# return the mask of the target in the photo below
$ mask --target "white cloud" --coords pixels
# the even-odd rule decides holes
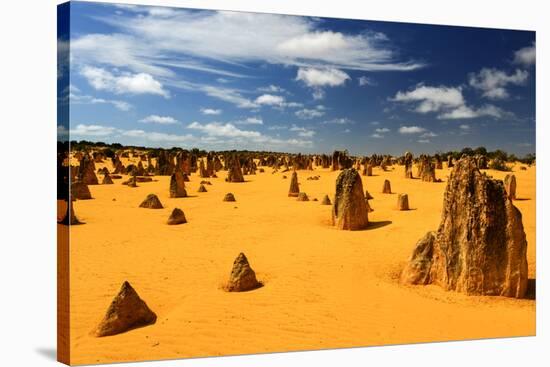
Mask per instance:
[[[163,124],[177,124],[178,120],[170,116],[169,116],[150,115],[140,120],[140,122],[144,123]]]
[[[304,128],[306,127],[301,127],[294,125],[292,125],[289,130],[295,132],[297,132],[299,136],[304,137],[310,137],[314,136],[316,132],[310,129]]]
[[[418,126],[403,126],[398,129],[398,130],[400,134],[415,134],[422,133],[426,131],[426,129]]]
[[[364,86],[375,85],[375,83],[369,78],[365,76],[362,76],[358,78],[358,82],[359,86]]]
[[[198,90],[203,92],[209,96],[235,105],[239,108],[258,108],[259,104],[256,103],[247,98],[243,97],[239,91],[231,88],[223,88],[216,86],[208,86],[194,85],[187,83],[177,84],[180,87],[190,90]]]
[[[495,69],[484,68],[478,74],[470,74],[469,79],[469,85],[482,91],[484,97],[491,99],[505,99],[509,97],[509,93],[506,89],[507,85],[523,85],[527,81],[529,74],[527,71],[517,69],[514,74],[508,74],[502,71]]]
[[[474,108],[467,105],[462,94],[462,89],[459,87],[431,87],[420,84],[415,89],[405,92],[399,91],[394,98],[390,99],[391,101],[409,103],[416,103],[415,112],[423,114],[433,112],[438,113],[437,119],[471,119],[486,116],[498,119],[506,117],[512,117],[513,114],[505,111],[493,105],[488,104],[478,108]]]
[[[441,114],[436,118],[441,119],[470,119],[482,117],[486,116],[491,117],[497,119],[505,118],[506,117],[510,118],[515,117],[513,113],[505,111],[502,109],[493,105],[488,104],[476,109],[471,108],[467,106],[461,106],[451,111]]]
[[[260,87],[256,89],[260,92],[271,93],[285,93],[286,91],[285,89],[279,86],[271,84],[271,85],[264,87]]]
[[[384,136],[378,133],[374,133],[370,136],[374,138],[380,139],[384,138]]]
[[[166,98],[170,96],[169,92],[164,89],[161,83],[154,78],[150,74],[142,73],[135,74],[127,73],[123,73],[119,75],[116,75],[102,68],[87,66],[82,68],[81,73],[87,80],[92,87],[98,90],[104,90],[119,94],[127,93],[132,94],[151,94],[160,95]]]
[[[369,123],[371,124],[370,125],[376,126],[380,125],[380,122],[378,121],[373,121]]]
[[[417,140],[418,143],[427,144],[431,142],[429,139],[421,139]]]
[[[436,137],[439,135],[430,131],[428,131],[419,136],[422,138],[429,138]]]
[[[414,102],[419,104],[415,107],[415,111],[420,113],[437,112],[441,111],[442,109],[463,106],[465,103],[462,93],[461,88],[445,87],[446,86],[436,87],[431,87],[420,84],[413,90],[405,92],[399,91],[392,100],[398,102]]]
[[[397,60],[398,51],[384,34],[366,31],[356,34],[319,30],[323,23],[314,18],[267,14],[258,14],[218,11],[208,11],[202,12],[179,10],[161,17],[141,7],[142,11],[135,15],[102,17],[98,18],[122,32],[111,35],[111,42],[80,42],[76,44],[76,52],[93,51],[90,56],[98,57],[104,62],[120,62],[124,53],[129,53],[128,62],[140,67],[153,66],[167,72],[161,63],[167,61],[154,56],[174,54],[176,59],[183,54],[202,59],[201,63],[207,63],[211,60],[235,64],[237,63],[262,61],[277,64],[301,66],[315,66],[322,65],[338,68],[376,71],[381,70],[415,70],[424,64],[409,61],[403,62]],[[127,42],[137,42],[141,44],[140,48],[127,47]],[[109,60],[107,49],[113,54],[113,59]]]
[[[260,104],[258,105],[279,106],[283,106],[285,102],[285,98],[281,96],[268,94],[264,94],[256,98],[255,103]]]
[[[518,50],[514,53],[514,63],[518,64],[522,64],[526,66],[534,65],[536,62],[536,47],[534,42],[532,46],[525,47]]]
[[[200,111],[202,114],[207,115],[219,115],[223,112],[222,111],[221,109],[205,108],[201,108]]]
[[[342,132],[347,133],[351,133],[351,129],[346,129]]]
[[[386,128],[378,128],[374,130],[378,133],[386,133],[390,132],[390,129]]]
[[[91,125],[79,124],[74,128],[70,130],[70,135],[85,137],[102,137],[109,136],[117,132],[117,128],[107,126],[99,125]]]
[[[257,131],[245,130],[240,129],[231,123],[226,123],[214,122],[203,124],[197,122],[193,122],[186,127],[206,134],[210,138],[220,138],[215,141],[223,147],[237,143],[241,146],[250,147],[256,149],[262,149],[274,147],[289,149],[289,147],[298,148],[307,148],[313,146],[312,140],[296,139],[292,138],[286,139],[275,138],[261,133]],[[315,134],[310,133],[307,129],[297,131],[300,137],[311,137]]]
[[[272,125],[268,127],[268,130],[286,130],[289,128],[285,125]]]
[[[471,128],[470,125],[466,124],[462,124],[458,127],[462,130],[469,130]]]
[[[319,117],[321,117],[325,114],[324,109],[325,108],[321,106],[317,106],[317,108],[313,109],[304,109],[296,111],[295,114],[298,118],[303,119],[311,119]]]
[[[263,121],[261,117],[248,117],[247,119],[235,121],[235,124],[248,125],[263,125]]]
[[[331,87],[340,86],[344,84],[346,80],[350,79],[349,75],[342,71],[337,69],[331,68],[325,68],[321,69],[315,68],[299,68],[297,73],[296,80],[303,81],[307,86],[316,88],[329,86]]]
[[[334,124],[338,125],[353,124],[356,122],[348,118],[335,118],[333,119],[324,121],[320,124]]]
[[[242,130],[238,128],[234,125],[230,123],[222,123],[214,122],[210,123],[202,124],[198,122],[193,122],[187,126],[187,128],[201,131],[205,133],[210,136],[229,137],[243,137],[247,138],[256,137],[260,137],[262,134],[256,131]]]
[[[76,86],[71,85],[69,89],[70,91],[69,95],[69,99],[71,104],[111,104],[116,108],[122,111],[129,111],[133,106],[129,103],[124,101],[118,100],[113,100],[101,98],[94,97],[89,95],[84,95],[78,94],[79,90]]]
[[[314,100],[321,100],[325,98],[325,91],[319,88],[315,88],[312,93],[312,96]]]
[[[189,134],[182,135],[154,132],[148,132],[141,130],[136,129],[136,130],[119,131],[121,136],[132,137],[146,140],[157,143],[168,143],[172,144],[177,143],[189,143],[195,141],[195,137]]]

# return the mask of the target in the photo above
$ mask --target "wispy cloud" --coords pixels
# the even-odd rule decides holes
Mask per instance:
[[[177,124],[178,120],[170,116],[169,116],[150,115],[138,121],[143,123],[164,124],[162,125]]]
[[[297,111],[295,113],[296,116],[301,119],[311,119],[321,117],[325,115],[325,107],[321,105],[319,105],[315,107],[317,108],[309,109],[305,108]]]
[[[503,71],[495,69],[484,68],[478,73],[469,75],[469,82],[470,86],[483,92],[482,96],[493,100],[504,99],[510,97],[508,90],[505,88],[509,85],[523,85],[527,81],[529,74],[527,71],[518,69],[512,74],[508,74]]]
[[[207,115],[219,115],[223,112],[222,111],[221,109],[205,108],[201,108],[200,111],[202,114]]]
[[[486,116],[498,119],[509,117],[513,117],[513,114],[505,111],[498,107],[488,104],[478,108],[468,106],[463,96],[461,87],[447,87],[443,86],[437,87],[427,86],[420,84],[413,89],[405,92],[399,91],[390,101],[405,103],[411,103],[415,106],[413,111],[421,114],[432,113],[438,113],[437,119],[472,119]]]
[[[362,76],[357,79],[358,81],[359,86],[373,86],[377,84],[370,78],[365,76],[364,76]]]
[[[331,124],[340,125],[353,124],[356,122],[348,118],[344,117],[345,118],[336,118],[329,120],[327,120],[320,123],[323,124]]]
[[[299,136],[304,137],[311,137],[315,135],[316,133],[315,131],[307,128],[298,126],[296,125],[292,125],[289,130],[295,132],[297,132]]]
[[[422,127],[418,126],[403,126],[399,128],[398,131],[401,134],[418,134],[426,131],[426,129]]]
[[[65,96],[64,99],[68,100],[72,104],[109,104],[122,111],[129,111],[133,106],[129,103],[125,101],[119,100],[115,100],[102,98],[98,98],[90,95],[86,95],[80,94],[78,88],[71,85],[70,89],[70,93],[67,95],[68,99]]]
[[[534,65],[536,62],[536,46],[534,42],[531,46],[525,47],[518,50],[514,53],[514,63],[519,64],[526,66]]]

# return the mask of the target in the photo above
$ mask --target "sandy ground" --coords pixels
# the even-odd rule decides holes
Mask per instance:
[[[71,227],[71,362],[81,364],[286,351],[529,335],[535,335],[535,300],[492,297],[474,297],[445,291],[435,286],[401,286],[396,279],[417,241],[426,231],[438,229],[448,169],[435,171],[444,183],[430,183],[403,179],[403,167],[397,166],[388,173],[374,168],[374,177],[362,177],[364,186],[375,198],[370,202],[375,211],[369,214],[370,229],[354,232],[334,230],[330,225],[331,206],[322,206],[319,201],[299,202],[287,196],[290,179],[282,179],[283,173],[271,174],[271,170],[246,177],[246,183],[225,183],[225,171],[212,180],[207,193],[196,193],[201,178],[193,174],[186,190],[192,197],[169,199],[169,176],[155,177],[156,182],[140,183],[138,188],[130,188],[121,184],[90,186],[94,200],[75,201],[75,213],[85,225]],[[129,281],[158,317],[156,324],[111,337],[97,338],[90,335],[125,279]],[[529,277],[535,279],[535,167],[522,172],[517,165],[514,169],[518,184],[516,206],[521,210],[528,242]],[[229,275],[233,260],[242,250],[265,287],[247,293],[226,293],[219,288]],[[334,194],[337,171],[298,171],[301,189],[312,199]],[[412,211],[396,211],[397,194],[381,194],[383,180],[390,179],[393,192],[408,194]],[[165,223],[174,206],[185,211],[188,224],[168,227]],[[166,208],[157,210],[137,208],[148,193],[156,193]],[[235,193],[236,203],[221,202],[227,192]],[[503,178],[505,173],[488,170],[494,178]],[[310,175],[321,175],[318,181],[305,180]]]

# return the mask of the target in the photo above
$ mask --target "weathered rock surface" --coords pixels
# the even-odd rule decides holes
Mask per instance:
[[[489,295],[513,297],[519,298],[524,297],[527,287],[527,243],[520,212],[507,197],[502,181],[492,179],[480,172],[474,158],[465,157],[458,161],[450,176],[444,195],[444,203],[441,222],[437,232],[430,232],[418,243],[408,263],[401,276],[401,282],[411,284],[436,284],[447,290],[453,290],[472,295]]]
[[[288,194],[289,197],[298,197],[300,190],[298,180],[297,173],[295,170],[292,174],[289,191]]]
[[[139,207],[143,208],[158,209],[162,209],[163,207],[158,197],[154,194],[149,194],[145,199],[140,205]]]
[[[332,213],[332,224],[339,229],[346,230],[359,230],[365,228],[368,224],[368,212],[364,194],[363,187],[360,175],[354,168],[343,170],[339,175],[336,181],[336,191]]]
[[[226,202],[235,202],[236,200],[233,194],[232,193],[228,193],[224,196],[223,201]]]
[[[251,267],[244,253],[240,253],[234,261],[232,269],[228,283],[224,287],[226,291],[231,292],[239,292],[252,290],[257,288],[262,285],[257,279],[254,271]]]
[[[185,189],[185,181],[183,173],[180,169],[176,169],[172,174],[170,180],[170,186],[169,188],[170,198],[176,198],[187,197],[187,193]]]
[[[408,210],[409,210],[409,206],[408,195],[406,194],[398,194],[397,205],[397,209],[401,211]]]
[[[187,221],[183,211],[182,210],[178,208],[174,208],[167,222],[168,225],[176,225],[180,224],[187,223]]]
[[[384,182],[383,186],[382,193],[387,194],[392,194],[391,187],[390,181],[386,179]]]
[[[109,336],[125,332],[132,329],[156,323],[157,316],[139,296],[129,283],[125,280],[119,292],[108,308],[104,318],[95,330],[94,335],[98,337]]]
[[[504,179],[504,184],[505,188],[508,198],[512,200],[516,200],[516,179],[514,174],[507,174]]]

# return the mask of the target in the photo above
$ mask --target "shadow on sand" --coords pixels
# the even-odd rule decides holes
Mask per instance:
[[[364,229],[366,230],[371,230],[380,228],[392,224],[392,221],[378,221],[376,222],[369,222],[367,228]]]

